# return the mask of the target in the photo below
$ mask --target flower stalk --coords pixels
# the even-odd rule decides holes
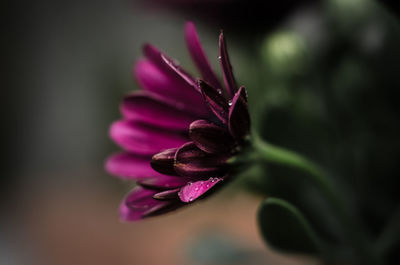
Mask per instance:
[[[301,155],[293,151],[274,145],[262,140],[260,136],[254,133],[252,141],[253,150],[254,154],[251,157],[259,162],[267,162],[293,168],[307,173],[310,178],[320,189],[335,212],[348,242],[352,246],[358,257],[361,257],[363,264],[380,264],[377,256],[370,246],[369,242],[360,222],[350,214],[348,208],[339,195],[335,186],[320,167],[313,162]]]

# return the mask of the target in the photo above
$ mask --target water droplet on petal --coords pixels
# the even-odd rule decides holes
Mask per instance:
[[[190,202],[193,201],[193,197],[189,197],[189,200]]]
[[[229,100],[228,103],[229,106],[232,106],[232,100]]]
[[[221,60],[223,58],[220,56],[218,56],[218,59]]]

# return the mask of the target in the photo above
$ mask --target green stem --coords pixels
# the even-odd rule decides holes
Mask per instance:
[[[336,213],[340,222],[347,241],[357,253],[359,257],[363,260],[363,264],[378,264],[375,254],[371,249],[366,236],[361,226],[355,221],[355,217],[351,216],[345,204],[342,200],[332,182],[326,176],[321,168],[314,163],[302,156],[294,152],[268,143],[264,141],[256,134],[253,138],[253,144],[254,148],[257,152],[257,159],[263,161],[291,167],[308,173],[312,181],[318,186],[319,186]]]

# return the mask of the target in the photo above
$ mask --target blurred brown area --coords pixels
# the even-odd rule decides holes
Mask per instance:
[[[197,246],[193,242],[196,238],[208,233],[214,234],[218,233],[233,240],[246,250],[252,253],[246,264],[272,264],[276,265],[307,264],[296,257],[286,257],[267,250],[258,233],[255,218],[258,205],[261,199],[242,193],[225,192],[187,208],[164,216],[149,219],[135,223],[123,223],[118,220],[117,207],[120,201],[104,186],[94,184],[77,187],[75,185],[65,186],[61,189],[45,190],[37,190],[28,196],[30,199],[21,203],[27,210],[20,212],[20,220],[24,220],[22,230],[26,241],[30,243],[30,251],[36,254],[34,264],[51,265],[84,265],[95,264],[99,265],[158,264],[217,264],[193,260],[188,253],[191,247]]]

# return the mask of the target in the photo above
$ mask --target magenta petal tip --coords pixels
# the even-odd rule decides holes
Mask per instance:
[[[179,193],[179,197],[182,202],[188,203],[193,201],[203,195],[212,188],[218,183],[224,179],[220,178],[214,177],[216,178],[209,178],[208,180],[204,181],[197,181],[192,183],[188,183],[186,186],[182,187]]]

